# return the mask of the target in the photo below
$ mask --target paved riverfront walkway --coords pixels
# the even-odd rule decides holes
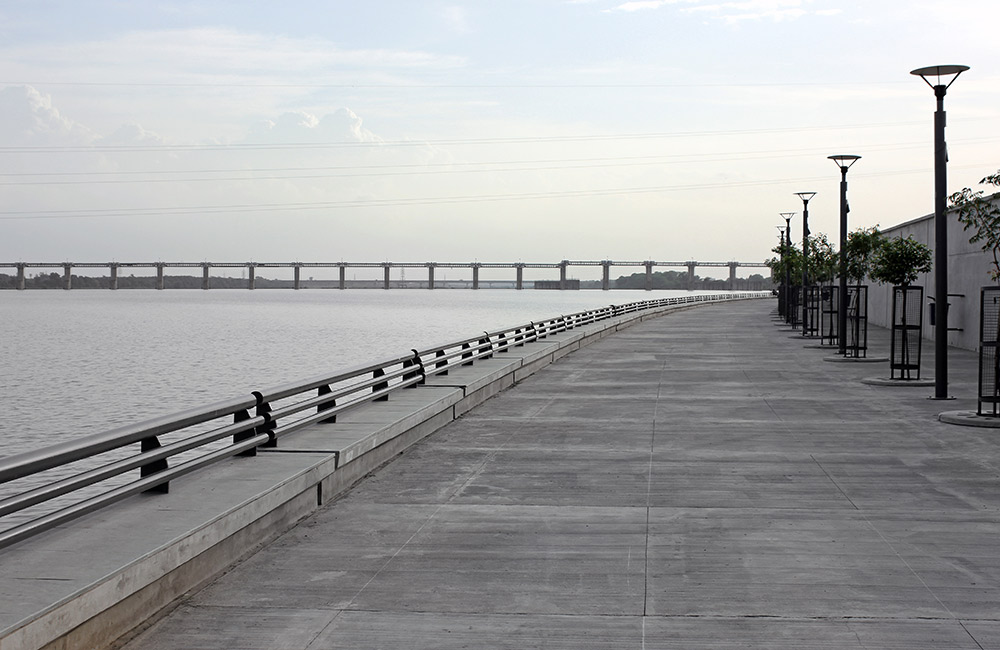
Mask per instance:
[[[189,599],[132,641],[128,650],[175,649],[580,648],[1000,648],[1000,431],[942,424],[933,417],[940,411],[975,407],[975,355],[958,350],[951,353],[952,392],[965,398],[950,402],[928,401],[933,387],[873,387],[860,379],[888,375],[888,364],[824,363],[827,351],[809,348],[771,318],[773,300],[706,306],[648,321],[585,348],[544,369],[418,444],[320,512]],[[872,334],[872,356],[889,353],[885,332]]]

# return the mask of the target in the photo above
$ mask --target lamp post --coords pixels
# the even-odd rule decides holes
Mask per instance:
[[[935,230],[934,261],[936,304],[935,337],[935,390],[934,399],[948,399],[947,309],[948,303],[947,262],[948,258],[946,209],[947,191],[947,151],[945,139],[946,116],[944,109],[944,98],[948,89],[961,73],[970,68],[963,65],[928,66],[911,71],[912,75],[920,76],[934,91],[936,99],[936,111],[934,117],[935,143]],[[936,77],[936,83],[932,83],[927,77]]]
[[[861,157],[856,155],[835,155],[827,157],[837,164],[841,172],[840,195],[840,215],[839,288],[838,311],[838,354],[846,356],[847,301],[847,275],[846,271],[847,261],[846,251],[847,233],[847,225],[849,208],[847,198],[847,170]]]
[[[802,276],[803,280],[802,293],[803,298],[802,303],[802,332],[803,336],[807,336],[808,326],[808,297],[807,293],[809,284],[808,281],[808,238],[810,233],[808,225],[808,203],[816,194],[816,192],[797,192],[796,194],[803,202],[803,246],[802,257],[803,263]]]
[[[784,285],[784,279],[783,275],[778,279],[781,286],[781,290],[779,294],[779,316],[784,317],[788,309],[787,300],[787,286]],[[785,226],[781,225],[776,225],[779,235],[779,249],[780,255],[779,259],[780,269],[784,269],[785,259]]]
[[[788,264],[784,267],[785,273],[785,284],[786,290],[785,303],[786,307],[785,312],[785,316],[786,322],[791,323],[792,319],[790,295],[791,295],[791,258],[790,254],[791,240],[791,228],[790,223],[791,219],[795,214],[793,211],[786,213],[780,213],[780,216],[784,218],[786,223],[785,234],[786,232],[786,240],[784,243],[784,249],[788,256]]]

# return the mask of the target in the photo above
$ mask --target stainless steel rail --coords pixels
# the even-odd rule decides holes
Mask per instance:
[[[13,483],[15,495],[0,499],[0,518],[38,506],[51,505],[67,495],[78,493],[79,500],[0,531],[0,549],[140,492],[168,492],[171,480],[235,455],[254,456],[259,448],[276,447],[280,438],[319,422],[334,423],[338,414],[370,402],[388,400],[394,392],[423,384],[425,379],[556,334],[613,317],[679,304],[762,297],[764,292],[688,296],[614,305],[511,327],[364,365],[273,387],[246,395],[0,459],[0,484]],[[122,476],[138,468],[139,476],[123,485],[99,486],[102,482]],[[98,458],[109,452],[121,452],[139,442],[139,451],[121,458]],[[44,473],[52,470],[73,475],[46,480]],[[96,467],[71,467],[75,462],[104,462]],[[36,486],[19,489],[14,481],[34,481]],[[95,495],[89,495],[93,488],[101,490]]]

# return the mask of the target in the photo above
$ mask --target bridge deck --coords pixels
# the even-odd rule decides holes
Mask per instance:
[[[933,417],[939,411],[975,407],[969,398],[945,403],[926,400],[933,388],[871,387],[858,380],[888,374],[888,364],[822,363],[825,351],[808,348],[770,320],[771,300],[697,308],[643,323],[566,357],[467,414],[379,470],[350,492],[192,597],[129,643],[129,650],[177,648],[616,648],[823,647],[1000,648],[1000,443],[993,431],[942,424]],[[952,351],[952,391],[963,397],[975,396],[975,358],[968,352]],[[885,332],[872,332],[873,349],[888,350]]]

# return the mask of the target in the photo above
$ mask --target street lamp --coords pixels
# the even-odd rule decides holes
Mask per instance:
[[[802,255],[803,263],[802,276],[803,280],[802,293],[803,298],[802,305],[802,335],[807,337],[808,327],[808,239],[810,233],[808,225],[808,203],[816,194],[816,192],[797,192],[796,194],[803,202],[803,248]]]
[[[934,399],[948,399],[947,311],[948,303],[947,262],[948,258],[946,209],[947,191],[946,167],[948,158],[945,137],[946,118],[944,108],[944,98],[948,89],[961,73],[970,68],[963,65],[928,66],[911,71],[912,75],[920,76],[934,91],[937,103],[934,119],[935,141],[935,228],[934,262],[936,303],[935,338],[935,390]],[[934,77],[936,83],[932,83],[927,77]]]
[[[791,228],[790,224],[791,218],[796,214],[794,212],[780,213],[779,215],[784,218],[786,223],[785,234],[786,232],[786,240],[784,248],[789,257],[788,263],[785,267],[785,314],[786,322],[791,323],[792,319],[790,295],[791,293],[791,260],[790,256],[791,238]]]
[[[856,155],[835,155],[827,157],[837,164],[841,172],[840,195],[840,249],[839,256],[840,262],[838,312],[838,354],[846,356],[847,304],[847,259],[846,254],[847,232],[847,225],[849,208],[847,198],[847,170],[861,157]]]
[[[780,269],[784,269],[785,259],[785,225],[777,225],[776,227],[779,233],[779,256]],[[779,308],[779,316],[784,317],[787,311],[787,287],[784,287],[783,276],[779,280],[781,287],[778,304]]]

